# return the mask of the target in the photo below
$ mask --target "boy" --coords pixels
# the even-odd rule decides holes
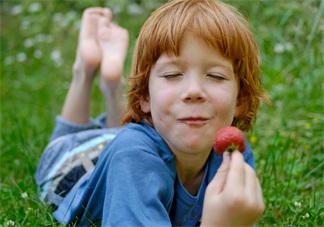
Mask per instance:
[[[245,21],[232,7],[218,1],[206,0],[174,0],[157,9],[143,26],[135,47],[130,82],[127,111],[123,120],[124,128],[113,131],[122,108],[118,106],[122,84],[120,80],[128,43],[127,31],[110,22],[111,14],[109,10],[97,8],[86,11],[83,17],[73,79],[62,113],[52,137],[54,144],[67,143],[62,135],[76,131],[69,140],[81,134],[87,134],[85,141],[103,135],[109,143],[100,155],[95,168],[91,168],[89,162],[80,157],[83,167],[88,170],[77,183],[60,190],[62,199],[47,198],[58,207],[53,216],[59,221],[66,224],[76,222],[81,225],[97,224],[111,226],[214,226],[253,225],[264,211],[264,206],[261,188],[254,171],[254,158],[249,145],[242,156],[237,150],[230,155],[226,151],[223,157],[216,155],[212,147],[214,137],[218,129],[230,125],[234,125],[244,130],[250,129],[261,100],[267,100],[261,85],[259,66],[259,57],[255,40]],[[89,122],[89,92],[95,69],[101,63],[100,86],[107,102],[106,120]],[[78,131],[92,128],[95,124],[103,126],[102,121],[109,129]],[[100,54],[88,55],[90,45]],[[47,160],[50,152],[46,151],[41,160]],[[43,179],[47,179],[49,175],[43,174]],[[66,156],[66,152],[62,152],[62,157]],[[58,182],[59,186],[63,188],[62,183]],[[41,187],[44,183],[39,179]]]

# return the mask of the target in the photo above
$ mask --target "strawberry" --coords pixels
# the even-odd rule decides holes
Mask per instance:
[[[232,126],[228,126],[218,130],[214,139],[214,150],[217,154],[221,155],[226,151],[227,151],[231,152],[235,150],[239,150],[242,154],[243,153],[246,147],[245,141],[244,139],[244,135],[241,130],[236,127]]]

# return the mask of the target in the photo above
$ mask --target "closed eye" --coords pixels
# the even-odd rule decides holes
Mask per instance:
[[[207,74],[206,76],[216,80],[223,81],[221,80],[226,80],[226,76],[219,74]]]
[[[183,75],[179,73],[176,73],[172,74],[166,74],[161,76],[167,79],[171,79],[176,78],[180,76],[181,76]]]

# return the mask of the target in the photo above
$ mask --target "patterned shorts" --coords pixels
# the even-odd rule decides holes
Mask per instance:
[[[116,129],[112,130],[106,129],[98,129],[94,130],[84,131],[68,135],[62,136],[52,141],[46,148],[39,163],[35,178],[36,182],[38,185],[38,193],[41,200],[45,202],[46,205],[53,206],[51,205],[58,206],[63,199],[78,181],[92,172],[101,153],[108,143],[113,140],[121,129]]]

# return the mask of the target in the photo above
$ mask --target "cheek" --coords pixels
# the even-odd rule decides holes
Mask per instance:
[[[156,110],[160,112],[167,112],[178,95],[176,94],[177,90],[173,88],[162,83],[157,83],[160,81],[155,81],[150,84],[150,88],[149,90],[150,94],[150,98],[152,111]]]
[[[155,95],[152,97],[151,98],[151,111],[152,117],[160,117],[165,114],[168,113],[170,106],[169,100],[166,98],[168,97]]]
[[[236,108],[236,97],[229,93],[224,94],[224,93],[220,96],[215,96],[218,98],[215,101],[214,105],[216,109],[216,113],[217,111],[223,118],[228,120],[231,121],[233,120]]]
[[[155,125],[166,124],[170,122],[169,118],[173,116],[173,114],[175,111],[176,106],[174,106],[175,96],[171,94],[170,96],[171,92],[155,92],[151,97],[150,102],[151,100],[151,114],[153,121]]]

